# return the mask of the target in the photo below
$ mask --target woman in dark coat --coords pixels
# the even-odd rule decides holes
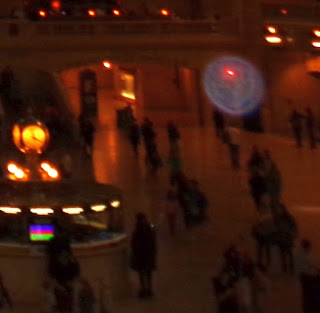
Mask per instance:
[[[139,274],[140,286],[139,297],[145,298],[153,296],[152,283],[152,273],[156,267],[156,238],[155,233],[152,227],[147,220],[145,215],[142,213],[138,213],[136,216],[136,226],[132,236],[131,245],[131,268]]]

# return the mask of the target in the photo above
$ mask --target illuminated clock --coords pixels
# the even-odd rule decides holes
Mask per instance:
[[[14,125],[12,130],[13,140],[18,149],[24,153],[36,153],[41,154],[47,145],[49,140],[49,133],[45,125],[38,121],[30,122],[23,121]]]

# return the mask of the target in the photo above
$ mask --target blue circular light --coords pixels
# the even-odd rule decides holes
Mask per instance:
[[[250,62],[238,57],[222,57],[209,64],[204,74],[204,85],[206,93],[212,102],[221,110],[229,114],[239,116],[249,114],[257,109],[263,99],[265,91],[264,82],[262,76],[259,72]]]

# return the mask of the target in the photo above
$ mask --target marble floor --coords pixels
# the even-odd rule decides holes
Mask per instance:
[[[320,258],[320,195],[318,189],[320,181],[320,149],[310,150],[307,145],[301,149],[296,149],[292,139],[268,135],[247,133],[232,128],[232,135],[235,141],[240,144],[240,149],[242,168],[238,171],[231,169],[227,147],[217,140],[212,128],[186,128],[181,130],[182,135],[181,146],[184,172],[190,177],[197,179],[210,200],[210,221],[206,225],[187,231],[180,227],[178,236],[173,239],[169,237],[161,208],[168,186],[168,170],[165,164],[156,176],[148,174],[144,165],[144,153],[142,145],[139,158],[135,158],[130,146],[126,139],[125,133],[113,130],[101,129],[97,132],[93,159],[95,176],[99,182],[115,184],[123,190],[126,203],[128,232],[132,231],[132,221],[135,213],[141,211],[146,212],[157,230],[159,245],[159,260],[158,269],[155,275],[156,297],[151,301],[141,301],[135,297],[136,277],[132,272],[132,296],[115,303],[116,313],[149,312],[159,313],[168,312],[182,313],[200,312],[207,313],[216,311],[210,279],[217,271],[221,263],[221,255],[224,248],[231,243],[240,244],[253,254],[254,246],[250,236],[250,230],[256,215],[249,193],[245,165],[254,144],[260,148],[269,150],[272,156],[279,166],[283,177],[283,200],[297,220],[300,237],[310,238],[314,245],[316,258]],[[289,312],[301,313],[299,292],[296,279],[282,275],[279,262],[276,257],[269,274],[273,282],[272,301],[273,313]],[[159,149],[164,162],[168,155],[168,142],[165,129],[157,129]]]
[[[185,128],[180,131],[182,135],[181,146],[184,172],[190,177],[198,180],[201,187],[207,195],[210,202],[209,222],[205,225],[185,231],[181,221],[177,237],[172,239],[168,234],[167,226],[162,213],[162,205],[168,186],[168,171],[165,161],[168,155],[168,142],[165,129],[157,129],[159,150],[164,161],[164,165],[156,176],[148,174],[144,165],[144,152],[142,146],[139,158],[135,158],[124,132],[115,130],[97,129],[93,158],[94,173],[98,182],[115,184],[123,190],[127,215],[127,231],[131,233],[134,214],[140,211],[146,212],[157,230],[159,246],[158,257],[158,269],[155,274],[155,296],[153,300],[141,301],[136,297],[137,281],[135,273],[131,273],[130,278],[132,293],[129,297],[115,301],[112,313],[196,313],[216,313],[216,308],[210,278],[217,273],[222,260],[222,252],[229,243],[241,244],[250,253],[254,254],[254,244],[250,237],[250,229],[257,216],[249,194],[245,165],[254,144],[263,149],[268,149],[281,170],[283,179],[283,201],[296,218],[299,228],[299,236],[312,239],[316,258],[320,261],[320,168],[320,148],[311,151],[306,144],[302,149],[296,149],[291,139],[272,135],[246,133],[232,128],[232,135],[235,141],[240,144],[240,149],[242,168],[237,171],[231,169],[227,147],[217,140],[212,128]],[[272,283],[272,296],[269,304],[272,308],[272,313],[301,313],[300,294],[296,278],[281,274],[279,260],[275,257],[269,272]],[[16,312],[32,312],[27,307]]]

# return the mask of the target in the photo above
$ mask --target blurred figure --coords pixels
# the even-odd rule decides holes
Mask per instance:
[[[132,146],[135,156],[138,156],[138,152],[139,152],[138,148],[140,144],[140,128],[138,124],[137,123],[136,119],[134,119],[129,129],[129,140]]]
[[[296,143],[296,145],[298,148],[302,147],[302,124],[303,116],[295,110],[293,110],[289,118],[289,122],[291,125],[291,126]],[[288,100],[288,101],[291,106],[291,100]]]
[[[72,159],[69,153],[67,152],[65,152],[62,156],[60,162],[59,169],[60,167],[61,174],[63,178],[70,178],[72,174]]]
[[[176,194],[175,194],[174,190],[169,190],[167,194],[164,210],[167,220],[168,224],[169,232],[171,236],[174,236],[176,233],[177,216],[180,209]]]
[[[265,150],[263,156],[263,164],[265,176],[266,188],[267,193],[270,198],[270,202],[271,208],[275,208],[279,206],[281,196],[282,184],[281,173],[278,167],[274,161],[271,157],[269,150]]]
[[[43,288],[41,308],[41,313],[55,313],[57,310],[57,306],[54,289],[54,284],[52,281],[46,280],[48,281],[44,281],[42,288],[43,286]]]
[[[315,149],[316,148],[316,144],[315,125],[315,118],[313,113],[311,109],[307,107],[306,112],[306,127],[307,133],[309,140],[310,147],[311,149]]]
[[[168,137],[170,145],[170,150],[173,151],[178,150],[179,148],[179,144],[180,134],[178,129],[174,123],[172,122],[174,121],[169,121],[167,124],[167,129]]]
[[[169,178],[170,184],[171,186],[175,186],[177,183],[177,181],[180,174],[181,176],[182,164],[182,160],[179,154],[176,150],[170,150],[170,154],[167,162],[169,169],[169,173],[170,177]]]
[[[157,253],[156,242],[156,236],[154,231],[152,227],[143,213],[138,213],[136,216],[136,223],[134,231],[132,236],[131,243],[131,268],[138,273],[140,282],[140,290],[138,296],[142,298],[148,298],[153,296],[152,275],[153,272],[156,268],[156,257]]]
[[[234,288],[234,279],[230,276],[228,272],[224,270],[222,270],[217,277],[213,278],[213,284],[216,297],[218,306],[218,312],[221,313],[238,313],[238,309],[236,296]]]
[[[79,117],[79,121],[80,133],[82,137],[84,145],[85,152],[88,157],[92,157],[94,138],[95,128],[91,120],[82,113],[81,113]]]
[[[296,254],[296,261],[297,273],[299,277],[301,286],[302,296],[302,304],[304,313],[315,313],[319,312],[320,306],[319,295],[320,277],[319,273],[319,268],[316,264],[313,256],[312,245],[309,240],[303,239],[298,250]]]
[[[251,284],[252,284],[253,300],[253,308],[255,313],[271,313],[270,308],[272,307],[270,303],[272,298],[270,297],[271,291],[271,282],[269,278],[266,273],[266,269],[260,265],[254,266]]]
[[[79,282],[78,303],[79,308],[78,311],[80,313],[94,313],[95,311],[95,303],[96,301],[93,289],[89,282],[85,279],[81,279]]]
[[[215,130],[216,135],[219,139],[223,140],[223,134],[225,126],[225,122],[223,114],[219,111],[215,109],[214,108],[212,115],[213,122]]]
[[[252,148],[252,151],[249,159],[247,163],[247,167],[249,174],[249,175],[253,172],[255,172],[260,169],[263,163],[263,157],[259,150],[258,150],[257,146],[254,145]]]
[[[8,309],[11,311],[13,310],[13,304],[12,299],[4,283],[2,275],[0,273],[0,311],[4,311]]]

